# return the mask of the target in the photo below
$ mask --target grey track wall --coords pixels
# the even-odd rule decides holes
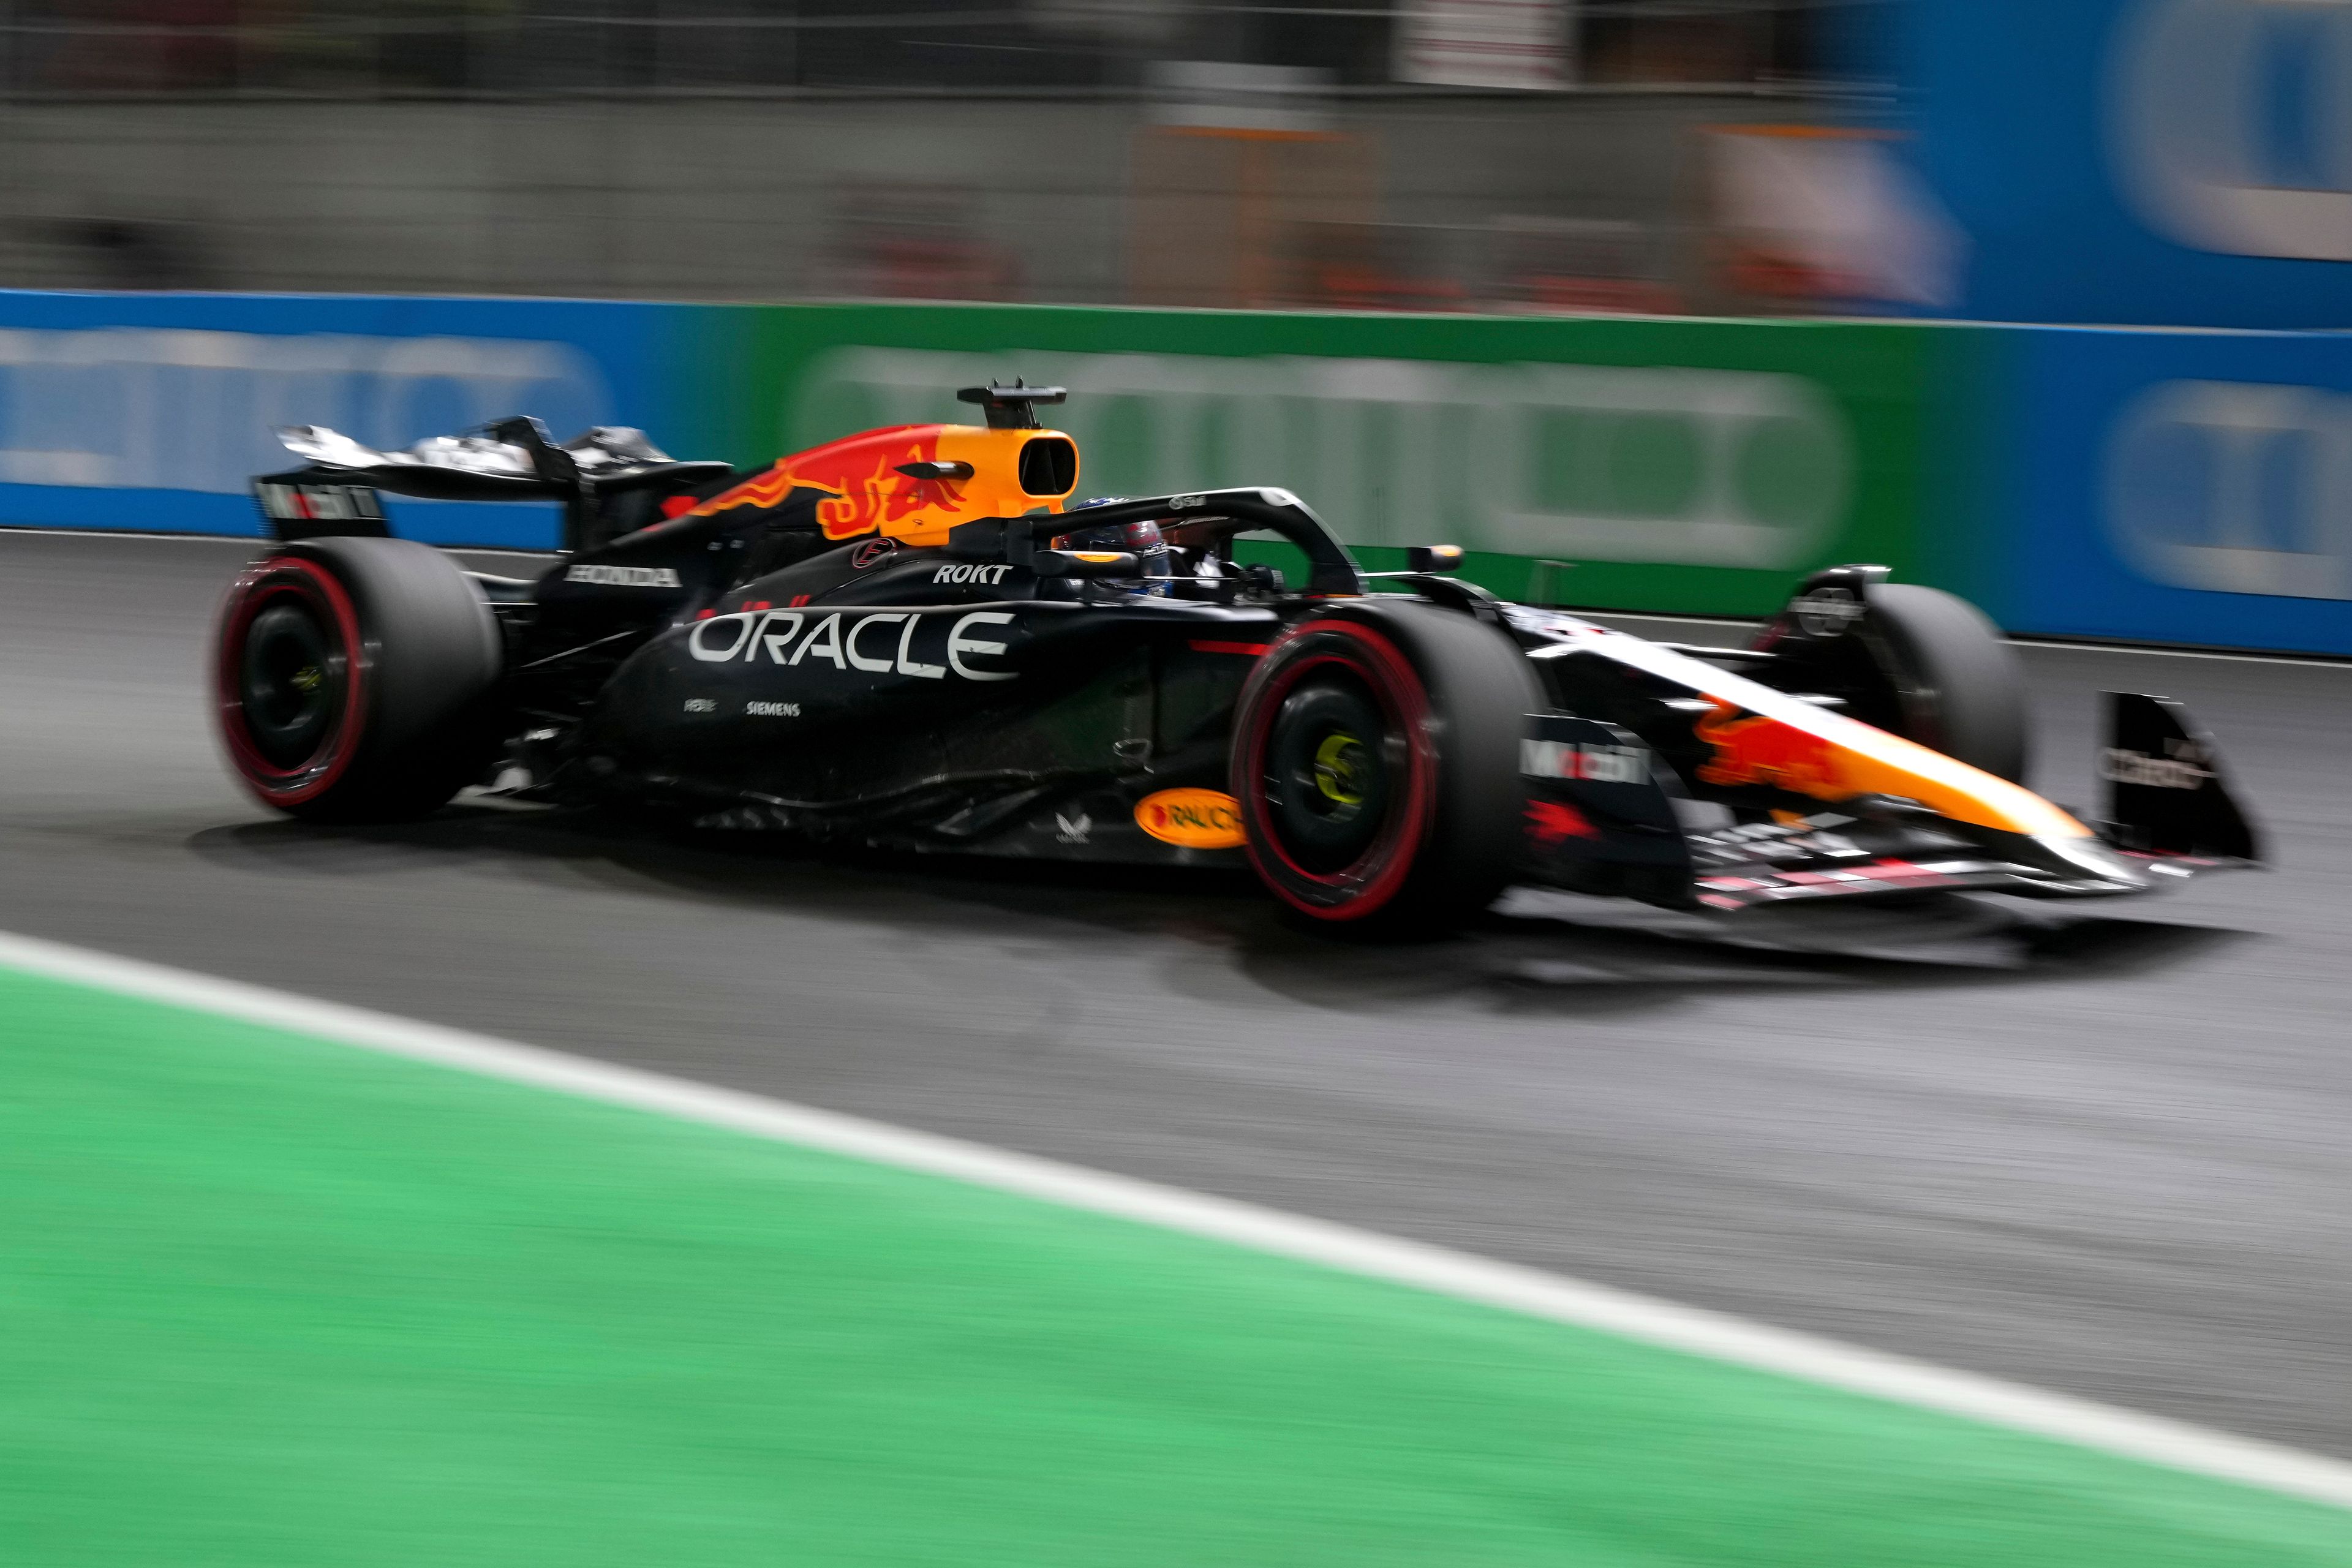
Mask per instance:
[[[1223,250],[1251,243],[1249,202],[1265,200],[1255,244],[1288,213],[1386,223],[1446,253],[1445,266],[1475,268],[1485,226],[1502,216],[1607,221],[1637,226],[1662,278],[1694,308],[1709,307],[1691,241],[1702,197],[1697,129],[1712,123],[1814,118],[1809,105],[1724,91],[1354,100],[1335,107],[1328,123],[1349,155],[1335,194],[1309,169],[1249,173],[1210,137],[1180,144],[1130,100],[855,98],[378,101],[129,100],[0,104],[0,285],[758,299],[924,290],[1074,302],[1237,303]],[[878,284],[870,253],[898,232],[919,247],[944,232],[977,259],[940,289]],[[1202,261],[1171,282],[1152,263],[1188,245]]]

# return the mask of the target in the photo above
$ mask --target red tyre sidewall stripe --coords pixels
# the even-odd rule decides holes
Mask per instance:
[[[303,804],[330,789],[347,771],[364,730],[367,662],[355,608],[341,583],[325,567],[299,555],[268,559],[247,572],[233,588],[217,646],[215,688],[221,730],[231,756],[247,785],[267,804],[282,806]],[[294,597],[328,611],[343,646],[345,679],[341,710],[320,750],[293,769],[279,768],[262,756],[247,731],[238,689],[245,637],[259,611],[278,597]]]
[[[1337,922],[1370,917],[1391,901],[1409,878],[1435,810],[1436,759],[1428,730],[1428,702],[1419,674],[1392,642],[1377,631],[1348,620],[1311,622],[1288,633],[1265,657],[1258,668],[1268,674],[1244,700],[1244,773],[1236,792],[1249,828],[1245,848],[1262,880],[1290,906],[1316,919]],[[1384,856],[1370,878],[1358,886],[1352,878],[1364,860],[1337,874],[1315,874],[1297,865],[1284,850],[1266,814],[1265,790],[1265,722],[1306,672],[1333,664],[1375,677],[1364,682],[1407,744],[1408,763],[1401,829],[1393,842],[1369,852]],[[1353,658],[1338,652],[1312,655],[1286,663],[1286,651],[1307,637],[1334,634],[1354,641]],[[1341,894],[1355,889],[1342,904],[1319,903],[1302,897],[1290,887],[1291,879]],[[1279,868],[1269,868],[1263,852],[1271,851]]]

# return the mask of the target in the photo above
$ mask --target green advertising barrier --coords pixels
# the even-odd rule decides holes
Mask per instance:
[[[1051,420],[1079,440],[1082,496],[1169,493],[1240,484],[1276,484],[1304,497],[1372,567],[1398,565],[1404,544],[1455,542],[1472,551],[1467,575],[1505,595],[1580,606],[1729,615],[1768,614],[1807,570],[1843,561],[1875,560],[1922,581],[1923,443],[1940,342],[1937,329],[1894,323],[1443,318],[939,305],[754,307],[744,313],[750,395],[734,434],[740,460],[776,455],[866,426],[971,417],[953,389],[996,378],[1068,386],[1072,399]]]

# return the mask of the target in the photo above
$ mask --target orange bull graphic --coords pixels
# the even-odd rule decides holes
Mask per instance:
[[[1061,497],[1029,494],[1020,485],[1020,449],[1034,437],[1067,440],[1056,432],[932,425],[894,426],[854,436],[781,458],[772,468],[693,509],[688,515],[709,515],[744,506],[772,508],[798,489],[829,492],[816,506],[816,519],[825,538],[843,541],[878,531],[918,544],[942,543],[953,524],[974,517],[1018,515],[1042,507],[1060,511]],[[915,464],[949,464],[964,470],[957,477],[919,478],[901,471]]]
[[[1722,785],[1762,784],[1823,799],[1839,799],[1855,792],[1847,784],[1842,750],[1834,742],[1766,716],[1732,717],[1739,710],[1721,704],[1696,723],[1695,733],[1716,750],[1713,759],[1697,770],[1701,781]]]

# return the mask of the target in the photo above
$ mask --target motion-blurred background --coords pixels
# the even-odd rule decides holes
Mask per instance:
[[[1000,373],[1067,384],[1090,495],[1278,480],[1305,493],[1363,552],[1442,536],[1472,549],[1472,575],[1506,593],[1623,610],[1765,614],[1808,568],[1865,558],[1972,597],[2012,632],[2352,653],[2352,6],[2293,0],[0,0],[0,523],[254,531],[245,480],[278,462],[271,424],[328,423],[383,447],[509,414],[641,426],[671,449],[751,464],[867,424],[950,415],[947,388]],[[544,544],[551,529],[419,510],[410,526],[442,543]]]
[[[81,991],[67,942],[1359,1226],[2326,1455],[2182,1461],[2315,1500],[2352,1498],[2352,1076],[2345,1050],[2352,759],[2352,2],[2206,0],[0,0],[0,1563],[1172,1563],[2242,1564],[2347,1563],[2342,1512],[1664,1356],[1256,1261],[775,1152]],[[1066,387],[1084,496],[1287,486],[1374,569],[1428,542],[1465,545],[1471,581],[1670,637],[1738,642],[1813,569],[1858,561],[1966,595],[2025,646],[2041,794],[2091,802],[2101,689],[2175,695],[2210,723],[2279,868],[2121,910],[1943,910],[1775,940],[1576,910],[1505,910],[1436,957],[1302,938],[1247,889],[1046,879],[748,854],[475,802],[412,826],[334,832],[269,817],[214,754],[207,622],[263,531],[249,484],[289,464],[272,426],[320,424],[384,449],[506,416],[638,427],[676,456],[756,465],[859,428],[967,416],[953,389],[1013,374]],[[552,549],[553,506],[391,500],[394,532],[447,546]]]
[[[1891,0],[16,0],[0,8],[0,79],[9,94],[0,279],[12,285],[550,293],[694,298],[894,297],[1143,304],[1534,310],[1793,310],[1943,303],[1934,259],[1758,249],[1750,229],[1791,201],[1820,225],[1934,226],[1884,164]]]

